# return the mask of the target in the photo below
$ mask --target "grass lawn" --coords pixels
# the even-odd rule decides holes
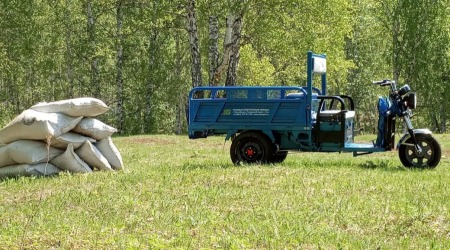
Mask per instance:
[[[0,249],[340,249],[450,249],[450,135],[436,135],[443,149],[443,157],[439,166],[433,170],[412,170],[403,168],[395,151],[352,158],[352,154],[326,153],[290,153],[284,163],[276,165],[233,166],[229,157],[230,142],[224,142],[224,137],[190,140],[185,136],[160,135],[118,137],[113,139],[122,154],[126,169],[118,173],[98,172],[90,174],[64,174],[49,178],[19,178],[0,181]],[[365,136],[358,139],[367,140],[374,138]]]

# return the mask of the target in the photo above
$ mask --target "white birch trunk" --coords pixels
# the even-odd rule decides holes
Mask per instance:
[[[176,134],[179,135],[182,133],[183,125],[183,119],[186,108],[185,107],[187,106],[185,94],[181,90],[180,95],[178,101],[176,114],[177,112],[176,123]],[[176,41],[176,63],[175,72],[176,80],[181,83],[182,75],[181,77],[182,71],[182,64],[183,54],[181,50],[181,35],[178,31],[175,37]]]
[[[190,49],[191,57],[191,68],[192,86],[194,87],[203,85],[202,84],[201,61],[201,57],[199,47],[199,41],[197,28],[195,8],[195,0],[187,0],[186,10],[187,14],[187,28],[189,40]]]
[[[117,24],[116,31],[117,53],[116,64],[116,75],[117,97],[117,112],[118,122],[117,129],[119,134],[123,134],[124,124],[124,118],[125,118],[123,106],[123,59],[123,13],[122,2],[118,0],[116,8],[116,20]]]
[[[217,69],[218,65],[219,57],[218,44],[219,32],[218,21],[217,16],[210,16],[209,21],[209,85],[216,85],[216,82],[214,80],[215,73]]]
[[[231,15],[227,17],[227,19],[225,33],[223,48],[223,53],[222,60],[220,64],[215,71],[213,85],[218,85],[220,82],[224,73],[226,72],[229,66],[230,58],[232,47],[233,25],[235,19],[234,15]]]
[[[155,68],[157,68],[156,61],[156,48],[157,50],[156,41],[158,36],[158,32],[154,29],[152,29],[148,37],[149,46],[148,47],[148,73],[146,86],[145,101],[145,107],[142,128],[142,133],[151,133],[154,127],[152,119],[153,113],[152,115],[153,110],[152,105],[154,87],[155,85],[153,75]]]
[[[101,92],[99,78],[99,74],[98,59],[95,54],[96,46],[96,22],[93,11],[92,1],[88,0],[87,5],[87,15],[88,19],[87,21],[87,25],[89,44],[89,52],[92,56],[90,63],[91,67],[91,71],[90,86],[94,89],[93,94],[96,97],[100,97]]]
[[[243,16],[244,15],[240,14],[234,18],[234,21],[232,27],[232,34],[231,47],[229,63],[226,80],[225,83],[226,86],[235,86],[236,84],[237,72],[240,56],[240,41],[242,26],[242,22]]]
[[[67,24],[66,37],[65,35],[66,53],[66,62],[67,64],[66,75],[69,86],[68,87],[69,91],[68,95],[69,99],[74,97],[74,78],[73,74],[74,70],[73,61],[73,53],[71,43],[72,45],[72,26],[70,22],[70,21]],[[64,15],[66,20],[70,20],[70,9],[68,5],[70,4],[70,0],[66,0],[66,10]]]

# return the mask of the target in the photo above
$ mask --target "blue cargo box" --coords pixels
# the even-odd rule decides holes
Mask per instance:
[[[307,105],[307,92],[305,88],[301,87],[278,87],[198,87],[191,90],[189,96],[189,108],[188,123],[189,137],[193,139],[198,138],[204,138],[212,134],[228,134],[244,130],[284,130],[288,129],[303,130],[311,130],[311,125],[314,121],[319,102],[317,98],[317,93],[312,93],[312,105]]]

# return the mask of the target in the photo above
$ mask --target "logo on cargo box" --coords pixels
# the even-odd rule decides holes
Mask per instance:
[[[269,116],[269,109],[255,109],[251,108],[253,109],[233,109],[232,112],[233,116]]]
[[[222,113],[222,115],[227,116],[231,115],[232,111],[231,113],[231,109],[224,109]]]

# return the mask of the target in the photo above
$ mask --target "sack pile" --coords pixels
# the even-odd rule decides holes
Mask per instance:
[[[57,174],[61,171],[67,171],[75,173],[88,173],[97,170],[113,171],[123,169],[123,162],[120,154],[111,137],[118,130],[95,118],[109,110],[108,106],[100,100],[95,98],[77,98],[47,103],[39,103],[24,111],[0,131],[0,170],[0,177],[35,176],[44,176]]]

